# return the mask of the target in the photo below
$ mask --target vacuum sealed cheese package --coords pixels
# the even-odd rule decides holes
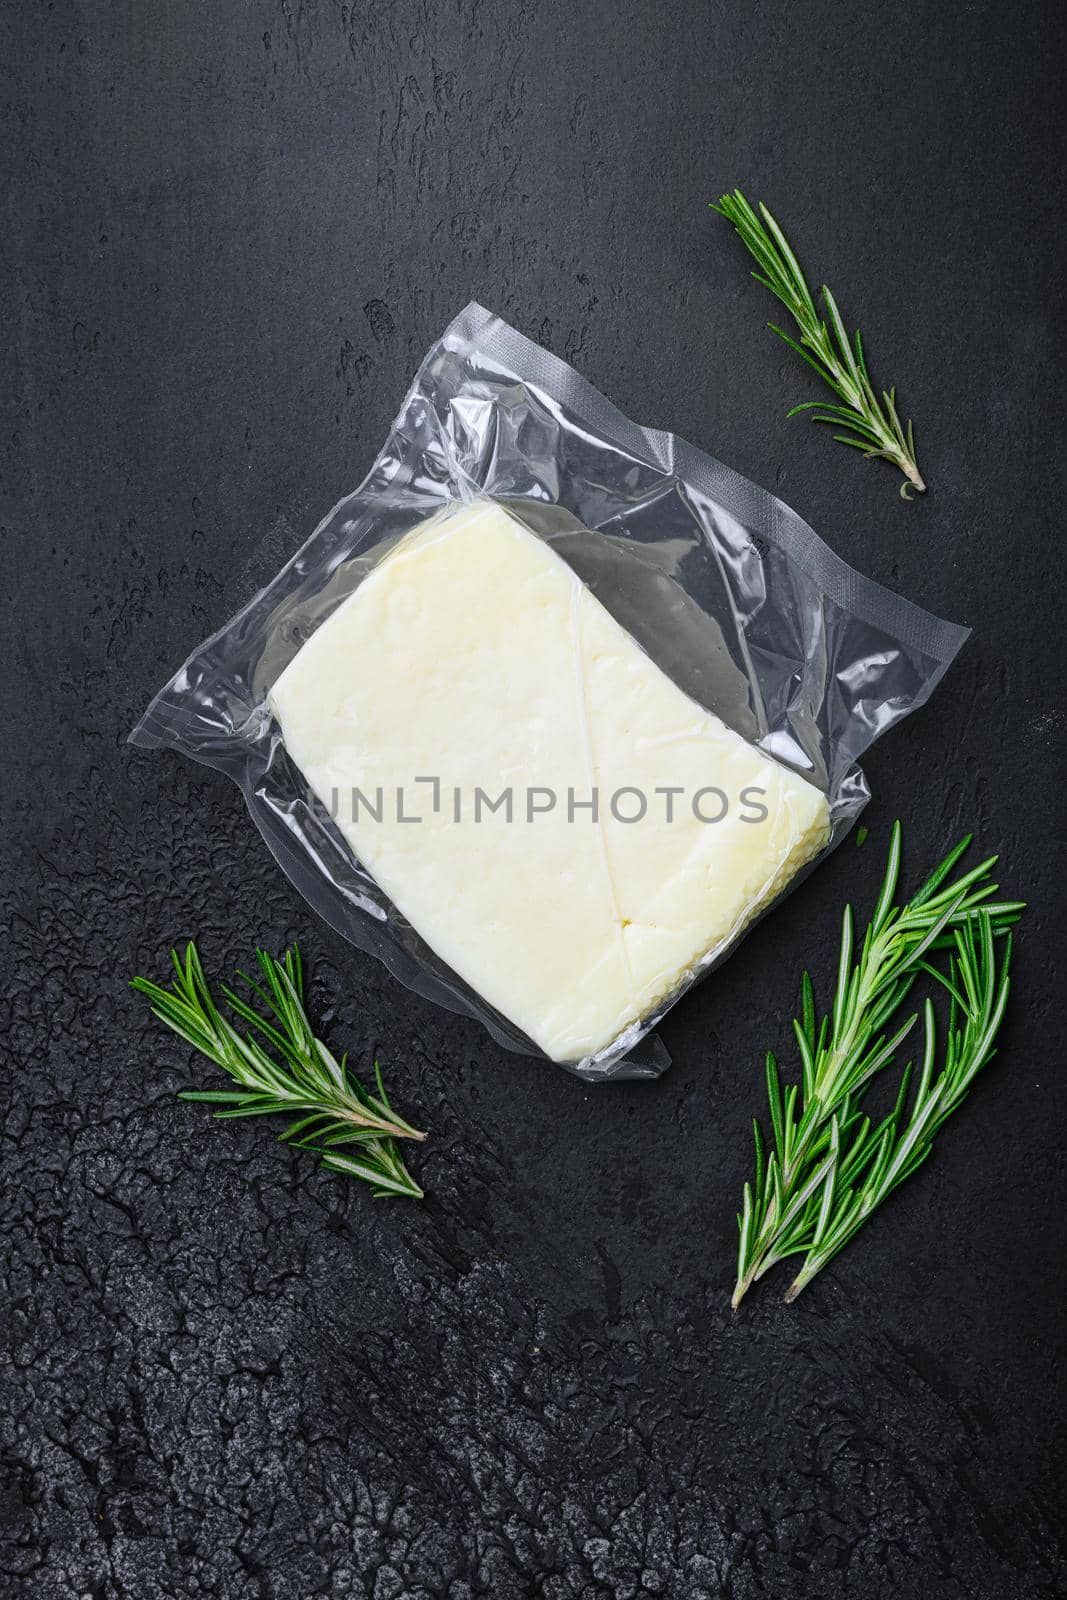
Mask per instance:
[[[869,796],[858,762],[870,742],[927,698],[967,636],[967,630],[940,620],[849,569],[787,506],[682,440],[634,425],[570,368],[476,305],[467,307],[427,355],[365,483],[339,504],[267,587],[192,656],[153,701],[131,737],[140,746],[171,746],[232,776],[277,860],[316,909],[353,944],[376,955],[410,988],[481,1020],[500,1043],[560,1063],[588,1079],[656,1075],[669,1061],[653,1030],[664,1013],[850,826]]]

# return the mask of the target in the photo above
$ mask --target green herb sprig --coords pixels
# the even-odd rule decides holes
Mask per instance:
[[[425,1136],[393,1111],[375,1061],[376,1094],[369,1091],[357,1078],[344,1055],[339,1061],[313,1031],[305,1011],[302,963],[295,946],[278,961],[264,950],[256,951],[262,983],[243,973],[237,974],[269,1014],[266,1018],[246,998],[224,985],[221,990],[232,1012],[255,1032],[242,1034],[216,1007],[195,944],[188,943],[183,960],[175,950],[171,954],[175,975],[172,989],[163,988],[143,977],[134,977],[131,987],[149,997],[155,1016],[231,1076],[239,1087],[234,1090],[185,1090],[178,1098],[217,1104],[217,1118],[283,1114],[294,1118],[278,1138],[316,1152],[325,1168],[367,1181],[376,1197],[399,1195],[422,1199],[423,1193],[405,1167],[398,1140],[422,1141]]]
[[[894,827],[883,887],[857,956],[851,907],[844,910],[834,1007],[817,1022],[812,978],[802,975],[801,1014],[792,1024],[801,1064],[801,1082],[782,1089],[775,1054],[766,1055],[766,1077],[772,1140],[769,1154],[759,1119],[754,1119],[755,1177],[743,1189],[734,1308],[754,1282],[787,1256],[804,1258],[785,1298],[794,1300],[884,1201],[929,1155],[935,1134],[966,1097],[976,1075],[991,1058],[1008,997],[1012,928],[1025,903],[996,900],[998,885],[991,881],[992,856],[949,884],[945,882],[972,841],[961,840],[907,904],[894,905],[901,862],[902,832],[899,821]],[[863,1112],[861,1100],[875,1078],[894,1061],[918,1014],[896,1023],[913,983],[927,974],[949,995],[950,1009],[938,1071],[939,1036],[932,1001],[923,1004],[925,1041],[917,1090],[909,1097],[913,1066],[905,1067],[893,1110],[876,1124]]]
[[[751,275],[773,293],[791,314],[799,332],[799,342],[773,323],[767,325],[809,364],[844,404],[806,402],[793,407],[787,417],[811,411],[812,420],[848,431],[834,433],[834,439],[862,451],[869,458],[884,458],[896,465],[906,478],[899,491],[905,500],[927,488],[917,466],[912,423],[902,424],[897,409],[895,387],[876,393],[868,372],[860,331],[850,340],[833,294],[825,284],[819,289],[830,321],[820,316],[803,271],[784,234],[767,207],[760,203],[757,213],[739,189],[710,207],[731,222],[760,269]]]

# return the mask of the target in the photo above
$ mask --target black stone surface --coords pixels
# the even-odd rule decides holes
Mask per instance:
[[[0,1590],[21,1600],[613,1598],[1033,1600],[1065,1593],[1056,1469],[1063,1466],[1062,634],[1059,219],[1061,22],[1053,5],[764,3],[248,0],[10,1],[0,9],[4,181],[0,453],[5,649],[3,1157]],[[154,688],[365,472],[424,348],[467,299],[478,298],[574,363],[634,417],[688,436],[785,497],[856,566],[976,631],[934,702],[872,753],[868,845],[847,844],[662,1029],[675,1065],[658,1084],[595,1089],[495,1048],[478,1028],[416,1000],[318,923],[267,858],[232,787],[177,758],[131,753],[124,737]],[[1004,856],[1004,881],[1030,901],[1003,1050],[933,1160],[794,1308],[773,1281],[730,1317],[734,1222],[765,1048],[784,1045],[802,962],[827,986],[842,900],[870,905],[892,817],[902,814],[915,874],[966,828]],[[314,999],[334,1042],[383,1061],[400,1103],[434,1133],[422,1164],[427,1204],[380,1204],[273,1143],[262,1125],[214,1124],[173,1092],[210,1072],[149,1022],[125,981],[194,933],[215,970],[296,937],[315,959]],[[778,210],[814,276],[826,275],[915,420],[931,494],[905,507],[892,476],[782,412],[817,391],[762,326],[771,308],[708,199],[738,182]]]

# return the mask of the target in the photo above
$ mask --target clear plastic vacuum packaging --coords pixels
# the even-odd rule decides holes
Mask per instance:
[[[588,1079],[658,1075],[669,1061],[653,1031],[659,1019],[849,829],[870,794],[858,763],[869,743],[926,700],[968,635],[851,570],[785,504],[679,438],[635,425],[569,367],[475,304],[453,320],[421,365],[386,443],[362,485],[338,504],[268,586],[193,654],[155,698],[131,736],[135,745],[172,747],[233,777],[272,853],[314,908],[355,946],[377,956],[409,988],[480,1020],[502,1045],[560,1063]]]

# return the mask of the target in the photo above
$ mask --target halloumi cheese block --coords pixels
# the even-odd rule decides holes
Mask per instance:
[[[724,947],[825,843],[829,830],[828,801],[819,789],[748,742],[674,684],[549,546],[496,503],[481,499],[423,522],[391,551],[298,651],[269,694],[287,749],[360,861],[427,944],[472,988],[555,1061],[576,1062],[601,1052]]]

